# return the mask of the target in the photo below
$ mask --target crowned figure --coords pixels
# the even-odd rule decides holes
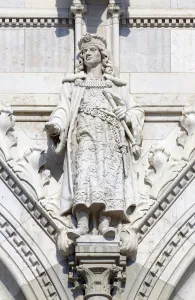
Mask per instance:
[[[52,142],[52,146],[56,154],[65,152],[64,169],[61,198],[61,215],[73,214],[77,221],[76,227],[67,231],[68,238],[75,241],[79,236],[95,232],[106,237],[113,237],[120,232],[121,224],[130,223],[129,218],[139,200],[139,192],[137,188],[137,175],[135,167],[135,161],[139,156],[144,118],[144,113],[141,107],[135,103],[128,91],[125,83],[114,75],[114,69],[108,53],[106,39],[96,34],[87,34],[79,41],[79,63],[74,74],[68,76],[64,79],[60,96],[61,104],[55,109],[45,127]]]

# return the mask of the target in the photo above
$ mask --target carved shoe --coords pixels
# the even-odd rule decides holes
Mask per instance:
[[[80,211],[82,212],[76,212],[77,224],[77,229],[72,229],[67,232],[67,234],[68,238],[74,241],[82,235],[84,235],[88,233],[89,229],[89,224],[88,226],[89,218],[89,217],[87,213]]]
[[[116,234],[116,231],[114,227],[110,227],[110,225],[109,227],[111,219],[110,217],[102,216],[101,216],[99,220],[100,224],[99,222],[99,230],[100,234],[101,234],[105,237],[110,237],[114,238]]]
[[[106,227],[102,229],[102,235],[105,237],[110,237],[114,238],[116,234],[116,231],[114,227]]]
[[[85,229],[83,228],[76,228],[78,229],[73,229],[68,231],[67,234],[68,238],[73,241],[76,241],[81,235],[85,235],[87,233]]]

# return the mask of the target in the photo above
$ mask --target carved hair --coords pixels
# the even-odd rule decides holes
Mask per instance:
[[[100,46],[95,46],[99,49],[102,59],[102,74],[105,74],[114,75],[113,63],[112,62],[110,59],[110,55],[108,51],[108,50]],[[86,74],[86,67],[84,63],[83,54],[82,49],[79,54],[79,60],[78,65],[75,70],[75,73],[78,73],[84,71]]]

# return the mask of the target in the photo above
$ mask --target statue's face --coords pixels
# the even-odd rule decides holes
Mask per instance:
[[[83,51],[84,64],[88,67],[94,67],[101,63],[102,57],[101,59],[101,54],[99,50],[96,46],[90,46],[86,48]]]

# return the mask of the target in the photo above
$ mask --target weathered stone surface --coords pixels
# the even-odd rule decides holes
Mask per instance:
[[[61,28],[49,29],[33,29],[25,31],[25,72],[59,72],[72,72],[74,63],[74,50],[73,33],[73,29]]]
[[[13,73],[14,74],[8,73],[1,73],[0,76],[1,85],[0,86],[0,93],[3,94],[3,93],[7,94],[12,93],[12,94],[19,93],[25,93],[30,94],[35,93],[59,93],[62,80],[64,78],[64,74],[62,73],[50,73],[46,74],[42,73],[17,73],[19,74]]]
[[[171,52],[171,71],[174,72],[195,72],[195,55],[193,50],[195,46],[195,32],[192,30],[188,30],[184,31],[180,30],[172,30],[171,35],[171,45],[172,43]],[[185,44],[185,47],[180,46]]]
[[[25,0],[1,0],[0,3],[0,7],[3,8],[20,8],[25,6]]]
[[[139,73],[141,74],[135,73],[131,73],[130,80],[130,84],[132,94],[133,93],[147,94],[145,93],[151,94],[155,93],[159,94],[166,93],[175,94],[182,93],[180,94],[187,93],[191,93],[189,94],[195,93],[195,84],[194,86],[195,74],[193,73]]]
[[[148,9],[165,8],[170,8],[170,0],[166,0],[162,1],[158,0],[144,0],[146,1],[138,0],[131,0],[130,3],[130,7],[133,8]]]
[[[174,8],[178,8],[182,9],[189,8],[195,8],[195,1],[193,0],[187,0],[189,1],[181,0],[171,0],[171,7]]]
[[[25,1],[25,7],[28,8],[55,8],[53,7],[62,8],[69,8],[72,2],[71,0],[65,0],[67,1],[59,0],[42,0],[41,2],[37,0],[22,0]]]
[[[170,72],[170,41],[170,30],[158,29],[136,29],[120,28],[120,49],[121,53],[120,60],[121,72]]]
[[[0,41],[1,39],[0,48],[0,71],[1,73],[6,72],[24,72],[24,30],[22,29],[8,29],[4,30],[0,29]]]

